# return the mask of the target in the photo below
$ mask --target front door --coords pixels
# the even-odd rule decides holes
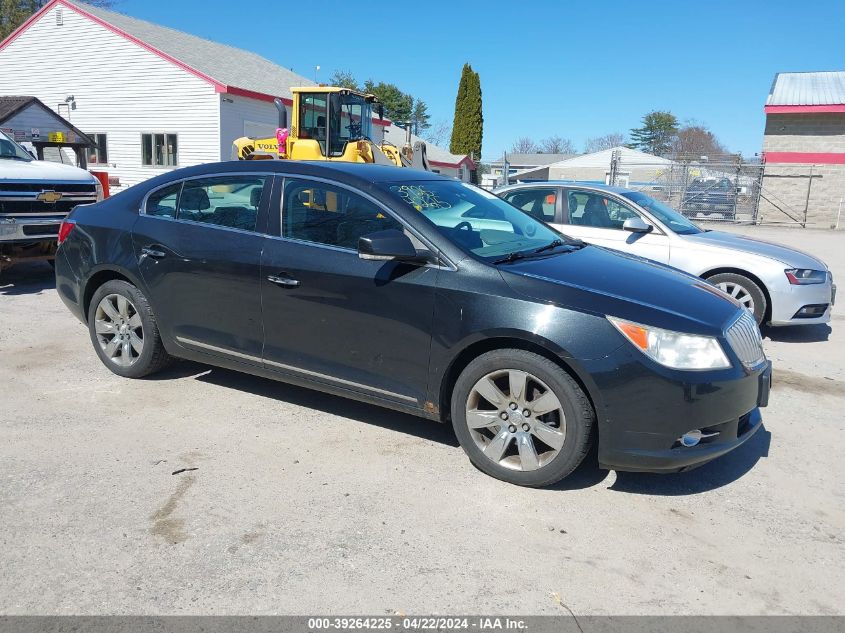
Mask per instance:
[[[150,302],[165,337],[185,347],[259,364],[263,339],[261,320],[260,279],[260,255],[265,236],[259,229],[262,205],[268,204],[272,176],[236,174],[186,180],[153,192],[133,228],[133,240],[140,271],[148,290]]]
[[[281,221],[278,238],[268,238],[264,249],[261,276],[265,338],[264,363],[270,369],[304,376],[333,385],[408,404],[422,404],[426,392],[434,297],[438,269],[431,266],[359,259],[357,252],[358,237],[372,232],[392,228],[403,229],[401,223],[373,201],[339,186],[298,178],[286,178],[284,182]]]
[[[669,262],[670,249],[668,237],[656,228],[650,233],[633,233],[622,228],[626,219],[642,216],[630,206],[609,195],[591,190],[566,189],[566,200],[568,209],[567,222],[559,227],[562,232],[590,243],[633,254],[666,264]],[[645,223],[650,223],[648,219],[643,217]]]

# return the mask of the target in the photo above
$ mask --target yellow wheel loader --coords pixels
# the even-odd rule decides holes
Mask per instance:
[[[279,98],[274,101],[280,115],[276,137],[256,139],[245,136],[233,141],[232,158],[244,160],[275,159],[372,163],[430,170],[424,142],[418,141],[412,147],[410,129],[406,132],[406,144],[400,148],[386,141],[378,143],[372,140],[372,113],[375,105],[379,118],[383,118],[383,108],[374,95],[337,87],[315,86],[291,88],[293,99],[291,123],[288,127],[287,110]]]

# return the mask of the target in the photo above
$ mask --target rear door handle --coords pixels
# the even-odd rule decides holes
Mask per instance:
[[[166,252],[152,248],[146,247],[141,248],[142,256],[147,256],[156,259],[160,259],[166,257]]]
[[[276,275],[268,275],[267,280],[280,286],[288,288],[294,288],[300,286],[300,281],[292,278]]]

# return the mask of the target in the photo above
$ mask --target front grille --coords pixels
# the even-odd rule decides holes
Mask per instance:
[[[43,191],[53,191],[65,193],[69,193],[96,194],[96,184],[92,183],[66,183],[62,184],[34,183],[30,182],[26,183],[2,182],[0,185],[0,195],[4,192],[16,192],[39,193]]]
[[[753,316],[748,310],[743,309],[740,317],[727,329],[726,338],[744,366],[750,368],[756,366],[766,358],[763,350],[761,333]]]

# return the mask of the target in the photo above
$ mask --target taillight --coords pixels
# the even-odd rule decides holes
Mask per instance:
[[[63,243],[67,238],[75,226],[75,221],[68,219],[66,219],[61,222],[57,240],[59,244]]]

